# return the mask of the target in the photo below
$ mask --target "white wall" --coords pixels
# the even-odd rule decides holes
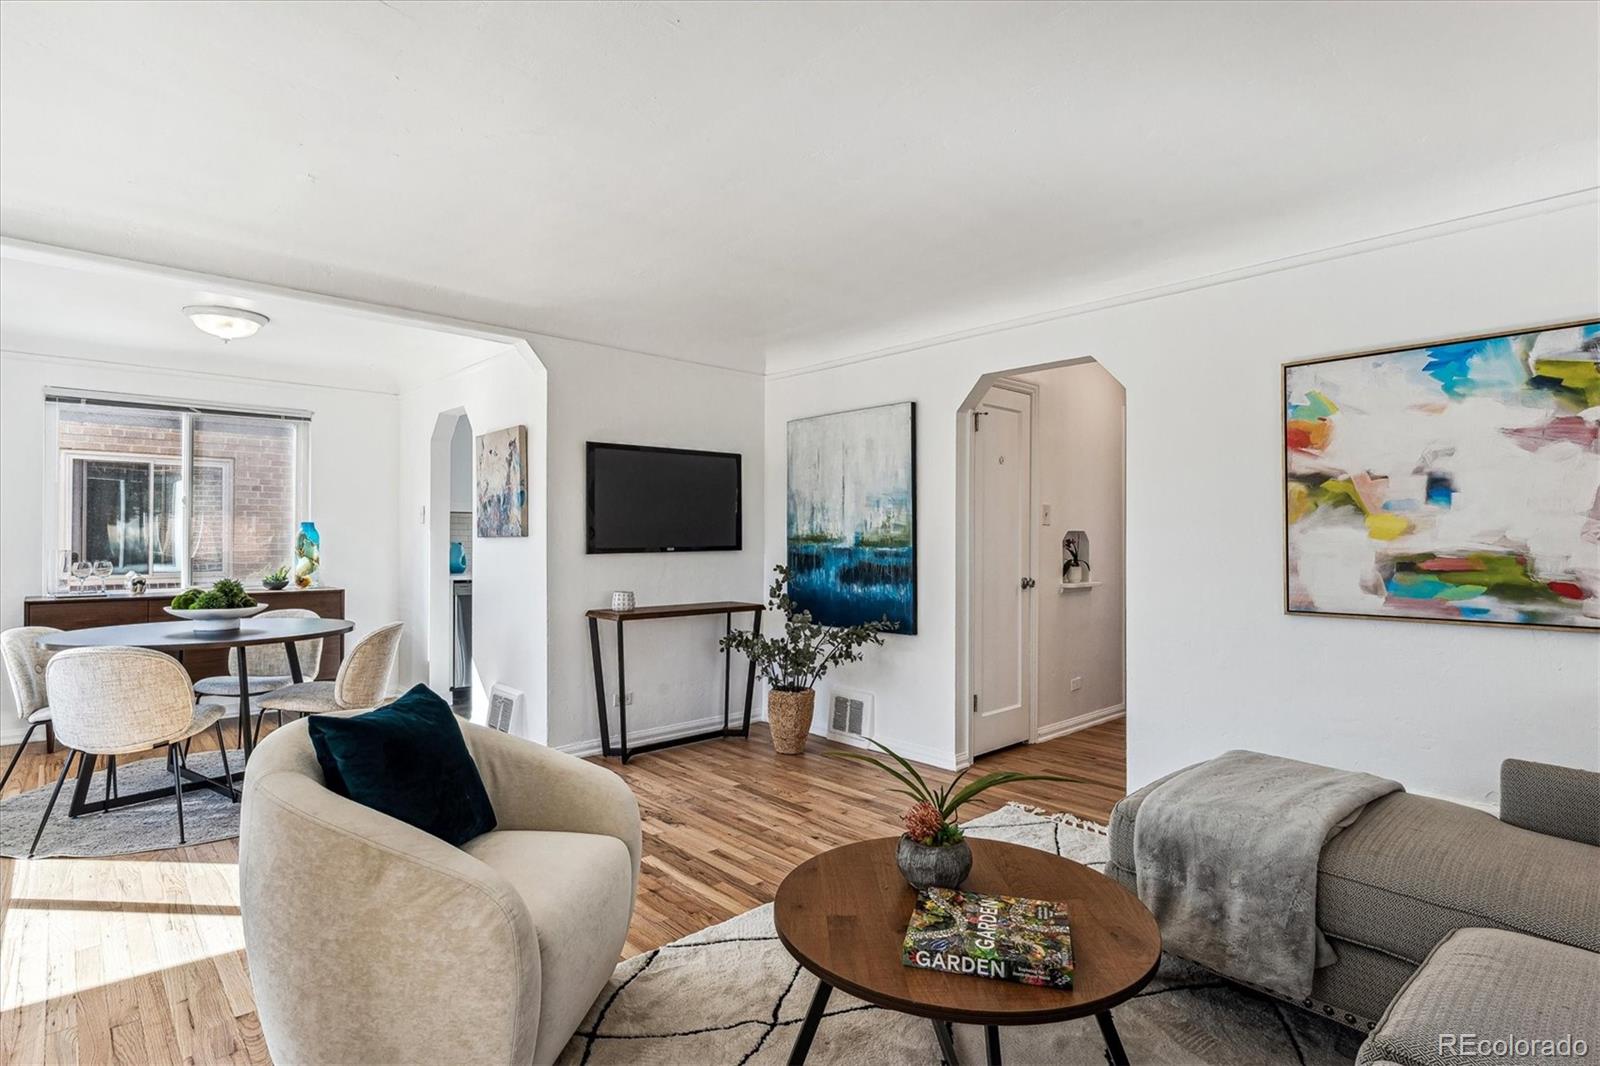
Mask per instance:
[[[529,339],[549,373],[550,613],[549,742],[576,751],[598,750],[598,729],[585,610],[609,606],[613,590],[633,590],[639,604],[762,599],[765,588],[762,561],[763,470],[762,379],[756,375],[624,352],[600,346],[539,336]],[[598,555],[585,555],[585,442],[589,440],[737,452],[743,455],[743,551]],[[630,740],[687,731],[686,723],[704,730],[713,716],[720,726],[723,670],[716,642],[723,632],[723,619],[718,616],[628,624],[626,642],[628,682],[636,700],[628,710]],[[614,626],[601,626],[608,695],[616,694]],[[734,666],[734,714],[738,716],[743,690],[743,661]],[[763,706],[758,692],[754,709],[759,717]]]
[[[1051,506],[1052,522],[1046,527],[1036,511],[1035,591],[1038,632],[1038,724],[1043,737],[1055,736],[1083,720],[1107,716],[1123,708],[1123,540],[1123,387],[1110,373],[1094,362],[1015,376],[1039,388],[1034,407],[1034,476],[1040,504]],[[1088,533],[1092,588],[1061,591],[1061,538],[1071,528]],[[1076,692],[1069,684],[1074,676],[1083,680]]]
[[[316,521],[323,543],[322,583],[346,588],[346,612],[357,626],[349,641],[397,617],[397,537],[389,525],[372,517],[391,513],[398,482],[398,467],[392,446],[397,424],[397,403],[394,395],[194,374],[7,352],[0,353],[0,629],[22,624],[22,598],[43,592],[45,550],[40,512],[56,504],[45,499],[46,449],[43,394],[47,386],[166,396],[221,403],[301,408],[314,412],[310,433],[310,519]],[[23,731],[6,685],[0,709],[0,744],[16,741]]]
[[[1319,260],[1273,272],[815,371],[770,377],[766,387],[766,555],[776,563],[784,549],[784,425],[791,418],[891,401],[918,400],[920,636],[900,638],[840,678],[878,694],[879,738],[954,760],[965,751],[965,717],[956,705],[956,412],[983,373],[1092,356],[1122,381],[1127,393],[1127,685],[1130,788],[1181,765],[1236,746],[1392,775],[1414,790],[1479,801],[1495,797],[1499,759],[1512,755],[1593,767],[1600,765],[1600,647],[1592,634],[1286,616],[1282,611],[1281,363],[1287,360],[1595,316],[1600,285],[1600,212],[1590,203]]]
[[[454,512],[469,512],[473,510],[473,466],[474,434],[469,418],[459,417],[450,440],[450,482],[449,509]]]
[[[572,750],[599,750],[586,610],[609,605],[612,590],[632,589],[640,604],[758,598],[761,593],[762,435],[761,380],[758,376],[536,335],[527,335],[538,361],[531,369],[525,356],[508,354],[409,392],[401,398],[403,484],[399,512],[405,540],[405,611],[409,624],[403,666],[411,680],[425,679],[428,590],[410,583],[409,575],[426,573],[428,535],[419,515],[429,496],[429,443],[440,413],[462,409],[478,433],[520,422],[528,425],[534,465],[530,496],[548,510],[547,544],[541,518],[531,538],[474,541],[474,668],[483,690],[498,680],[526,692],[528,714],[512,727],[523,735]],[[585,442],[591,440],[737,451],[744,456],[744,551],[588,556],[585,552]],[[722,631],[721,617],[632,624],[627,635],[629,686],[636,698],[629,710],[630,740],[705,728],[705,719],[721,716],[722,668],[716,641]],[[607,689],[616,693],[613,628],[603,632]],[[742,674],[735,670],[735,696],[742,695]]]
[[[451,474],[451,441],[463,413],[476,435],[521,424],[528,428],[529,536],[475,539],[472,548],[473,583],[473,717],[483,721],[490,687],[498,682],[525,693],[522,714],[511,726],[517,733],[543,742],[547,626],[543,608],[546,598],[545,494],[538,478],[546,458],[546,379],[542,368],[524,353],[508,348],[503,354],[401,394],[396,439],[402,474],[400,488],[385,509],[394,516],[401,536],[401,568],[392,578],[401,588],[401,612],[406,624],[399,670],[404,683],[426,682],[442,695],[450,690],[450,577],[447,564]]]

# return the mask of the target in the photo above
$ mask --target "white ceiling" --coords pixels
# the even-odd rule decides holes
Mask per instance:
[[[1597,182],[1597,9],[1594,3],[1166,3],[58,4],[10,0],[0,7],[0,230],[15,236],[751,369],[786,367],[1596,186]]]
[[[505,351],[505,342],[479,338],[239,285],[218,287],[167,271],[151,271],[8,246],[0,257],[0,348],[14,352],[168,368],[184,371],[397,393]],[[225,343],[198,330],[182,312],[183,306],[212,303],[260,311],[272,320],[254,337]]]

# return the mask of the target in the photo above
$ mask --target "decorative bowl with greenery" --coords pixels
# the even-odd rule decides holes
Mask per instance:
[[[789,569],[781,564],[774,567],[775,579],[769,588],[767,609],[782,613],[785,620],[782,635],[769,636],[749,631],[736,631],[720,640],[719,647],[740,652],[753,662],[769,686],[768,715],[774,749],[783,754],[802,753],[812,718],[816,682],[838,663],[860,661],[864,647],[883,645],[883,634],[899,627],[885,618],[848,627],[828,627],[815,622],[809,611],[798,609],[788,594]]]
[[[179,593],[165,610],[176,617],[193,621],[196,634],[229,632],[237,630],[241,619],[261,612],[267,608],[251,598],[240,583],[232,579],[220,579],[208,590],[191,588]]]
[[[1042,775],[994,770],[960,787],[962,781],[975,767],[971,764],[942,789],[930,786],[915,766],[883,744],[867,740],[897,763],[898,769],[869,754],[857,752],[828,752],[830,757],[857,761],[870,765],[897,780],[902,787],[892,789],[915,801],[901,818],[905,829],[897,849],[897,864],[909,884],[918,889],[930,887],[958,888],[971,871],[972,855],[956,817],[960,807],[993,787],[1027,781],[1075,782],[1082,779],[1057,775]]]
[[[282,590],[288,585],[290,575],[288,566],[281,566],[263,576],[262,583],[265,588],[272,591]]]

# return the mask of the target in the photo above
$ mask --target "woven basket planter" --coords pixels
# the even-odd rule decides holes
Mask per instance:
[[[815,690],[807,689],[802,691],[770,691],[768,697],[768,717],[772,743],[777,753],[793,755],[803,753],[812,721],[815,698]]]

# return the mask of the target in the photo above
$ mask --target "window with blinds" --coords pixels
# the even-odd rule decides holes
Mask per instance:
[[[52,407],[59,492],[56,550],[47,584],[60,592],[81,586],[84,571],[112,572],[119,580],[129,573],[143,575],[151,588],[205,586],[227,576],[254,587],[272,570],[290,564],[295,530],[304,506],[309,413],[223,409],[150,399],[52,391],[45,398]]]

